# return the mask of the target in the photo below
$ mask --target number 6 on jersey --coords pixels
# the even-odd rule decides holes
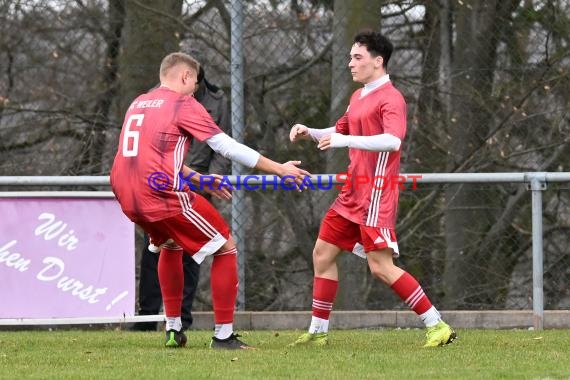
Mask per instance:
[[[136,120],[135,127],[141,127],[144,118],[144,114],[133,114],[128,118],[124,132],[122,144],[122,153],[123,157],[133,157],[137,156],[138,152],[139,135],[139,131],[135,130],[131,130],[132,122]]]

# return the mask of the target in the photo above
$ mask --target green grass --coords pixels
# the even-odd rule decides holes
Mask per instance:
[[[243,340],[259,348],[254,351],[213,351],[208,348],[211,331],[189,331],[188,347],[180,349],[167,349],[163,347],[163,334],[158,332],[100,331],[0,331],[0,379],[25,378],[75,379],[80,378],[113,379],[270,379],[279,378],[302,379],[467,379],[570,379],[570,330],[550,330],[538,332],[517,330],[458,330],[459,339],[447,347],[423,349],[423,330],[407,330],[334,330],[331,335],[331,345],[323,348],[290,348],[286,346],[303,331],[256,331],[243,333]]]

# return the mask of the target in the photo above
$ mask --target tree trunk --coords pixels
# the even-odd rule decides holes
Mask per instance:
[[[104,29],[104,38],[107,44],[106,58],[104,62],[103,75],[103,88],[94,108],[94,117],[87,129],[86,138],[82,140],[83,146],[81,158],[71,171],[75,174],[80,174],[103,175],[103,155],[107,139],[107,130],[111,128],[111,108],[117,94],[118,84],[118,60],[120,48],[120,41],[125,20],[125,6],[124,1],[120,0],[109,0],[108,29]]]
[[[442,46],[441,7],[435,1],[425,1],[425,13],[422,30],[418,42],[422,55],[421,84],[417,105],[410,108],[415,110],[413,115],[409,115],[408,132],[403,148],[404,154],[401,171],[416,173],[434,170],[445,165],[446,153],[441,143],[445,138],[446,109],[443,103],[440,76],[440,63],[442,59]],[[435,198],[436,194],[426,194],[426,200],[423,207],[410,210],[411,198],[404,195],[400,199],[398,226],[397,231],[399,240],[412,235],[416,237],[401,245],[406,248],[401,259],[406,261],[406,269],[416,276],[424,288],[429,290],[430,296],[437,292],[441,284],[437,280],[441,275],[444,256],[443,244],[425,244],[426,241],[438,241],[441,229],[440,220],[431,216],[438,214],[441,204]]]
[[[485,143],[486,137],[491,128],[493,110],[490,106],[497,47],[499,40],[502,23],[506,23],[514,2],[476,0],[455,5],[455,23],[457,36],[452,63],[452,81],[451,120],[448,131],[450,139],[448,162],[448,170],[466,172],[477,170],[476,163],[471,161],[472,153]],[[494,217],[494,205],[497,201],[491,190],[477,192],[473,190],[476,185],[449,185],[446,191],[445,229],[446,241],[446,265],[443,278],[445,289],[445,308],[460,308],[480,302],[481,295],[473,292],[486,282],[484,274],[485,252],[478,251],[479,242],[493,223]],[[479,155],[480,160],[484,160],[486,155]]]
[[[159,83],[158,73],[162,58],[169,53],[179,51],[180,24],[175,21],[181,18],[183,0],[164,0],[160,1],[146,0],[126,0],[126,22],[124,36],[123,52],[120,60],[121,86],[120,112],[124,113],[129,105],[136,96],[147,91]]]

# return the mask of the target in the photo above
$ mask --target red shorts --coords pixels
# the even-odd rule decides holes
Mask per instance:
[[[144,231],[148,233],[150,240],[154,245],[159,246],[171,239],[179,246],[191,255],[196,262],[200,263],[204,260],[206,256],[214,254],[225,244],[229,237],[230,233],[229,227],[221,215],[205,198],[197,193],[192,205],[185,204],[183,212],[175,216],[154,222],[140,222],[138,223]]]
[[[392,249],[394,258],[399,256],[399,251],[396,236],[394,229],[387,228],[371,227],[355,223],[342,216],[332,209],[329,209],[322,221],[319,232],[319,238],[342,249],[356,254],[364,258],[366,252],[388,248]]]

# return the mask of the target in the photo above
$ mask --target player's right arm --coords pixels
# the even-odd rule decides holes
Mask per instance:
[[[255,168],[271,174],[275,174],[281,177],[295,178],[295,182],[299,185],[301,185],[305,176],[310,176],[309,172],[297,167],[301,161],[291,161],[281,164],[261,155],[260,153],[249,147],[236,141],[225,133],[218,127],[202,105],[192,98],[188,98],[184,104],[185,107],[183,115],[179,118],[180,127],[187,132],[200,141],[204,141],[217,153],[231,160],[250,168]]]
[[[318,142],[324,137],[330,136],[332,133],[348,134],[348,107],[347,110],[343,116],[336,122],[335,126],[329,127],[330,128],[318,129],[310,128],[302,124],[296,124],[291,128],[289,137],[291,142],[295,143],[296,141],[303,140],[313,140],[314,142]]]
[[[296,167],[302,162],[298,161],[290,161],[283,163],[276,162],[262,155],[253,149],[245,145],[238,142],[234,139],[224,133],[219,133],[205,140],[214,151],[227,158],[237,162],[247,167],[258,169],[265,172],[278,175],[280,177],[294,178],[296,183],[300,185],[305,177],[311,174],[303,169]]]
[[[296,142],[300,140],[312,140],[318,142],[322,137],[327,136],[335,132],[336,127],[332,127],[323,129],[316,129],[310,128],[302,124],[295,124],[291,129],[289,137],[291,142]]]

